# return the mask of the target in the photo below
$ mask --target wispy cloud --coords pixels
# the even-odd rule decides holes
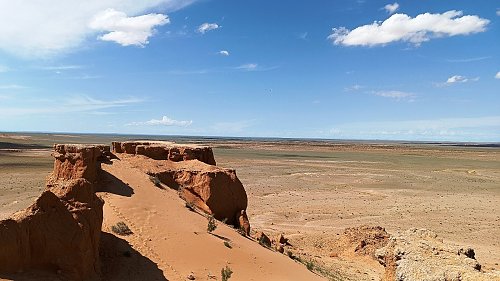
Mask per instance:
[[[220,28],[220,26],[216,23],[204,23],[200,25],[197,30],[198,32],[204,34],[209,31],[215,30]]]
[[[415,94],[401,91],[396,91],[392,90],[394,91],[378,91],[374,92],[374,95],[386,98],[394,99],[399,100],[405,99],[409,99],[413,100],[416,96]]]
[[[497,9],[496,14],[498,16],[500,16],[500,9]]]
[[[4,73],[9,71],[10,70],[9,67],[2,65],[0,65],[0,73]]]
[[[262,66],[256,63],[249,63],[247,64],[243,64],[232,68],[236,70],[249,71],[268,71],[273,70],[278,68],[278,66]]]
[[[214,72],[214,70],[206,69],[200,69],[198,70],[171,70],[167,72],[168,74],[173,75],[194,75],[207,74],[213,72]]]
[[[55,65],[51,66],[40,66],[36,67],[37,69],[53,71],[72,70],[82,69],[86,67],[87,66],[81,65]]]
[[[77,95],[66,98],[61,98],[59,103],[53,106],[53,100],[47,100],[25,101],[22,107],[5,105],[0,105],[0,116],[4,116],[9,117],[21,115],[36,115],[41,114],[48,115],[78,112],[88,112],[98,110],[121,107],[131,106],[144,101],[143,99],[135,98],[132,97],[128,98],[112,100],[104,100],[98,99],[85,95]]]
[[[379,21],[350,30],[344,27],[332,28],[332,34],[328,37],[335,45],[354,46],[377,46],[399,41],[408,42],[418,46],[422,43],[430,40],[434,38],[448,37],[460,35],[467,35],[486,31],[485,30],[490,21],[475,15],[469,15],[463,16],[463,12],[452,10],[441,14],[434,14],[428,13],[420,14],[413,18],[405,14],[394,14],[383,22]]]
[[[304,33],[300,33],[298,36],[298,39],[305,40],[307,40],[308,34],[308,32],[302,32]]]
[[[398,10],[399,6],[400,5],[396,2],[392,4],[388,4],[384,6],[384,9],[390,14],[392,14]]]
[[[217,53],[223,56],[229,56],[230,55],[229,51],[225,50],[222,50]]]
[[[500,79],[500,71],[496,73],[495,77],[496,79]]]
[[[480,61],[492,58],[491,56],[485,56],[481,57],[468,58],[462,59],[449,59],[445,60],[448,62],[455,63],[464,63],[471,62]]]
[[[255,71],[257,69],[258,65],[259,64],[253,63],[247,63],[249,64],[244,64],[236,67],[234,68],[248,71]]]
[[[448,86],[455,84],[465,83],[470,82],[474,82],[479,80],[479,77],[471,78],[459,75],[456,75],[449,77],[445,83],[441,83],[441,85]]]
[[[358,91],[364,88],[363,86],[356,84],[348,87],[343,88],[345,89],[343,90],[347,92]]]
[[[489,116],[485,117],[457,118],[424,119],[417,120],[352,123],[341,124],[336,126],[330,130],[330,135],[334,137],[360,139],[358,138],[383,139],[392,139],[399,140],[403,139],[422,140],[468,140],[472,141],[497,140],[500,136],[500,116]]]
[[[27,87],[15,84],[8,84],[6,85],[0,85],[0,89],[5,90],[12,90],[23,89],[27,88]]]
[[[148,121],[138,122],[133,122],[125,125],[132,126],[172,126],[185,127],[189,126],[194,122],[192,121],[181,121],[169,118],[170,117],[164,116],[163,115],[162,119],[152,119]]]
[[[101,40],[114,42],[124,46],[129,46],[133,45],[143,47],[149,43],[149,39],[153,34],[155,26],[161,26],[170,23],[169,18],[163,14],[152,14],[154,13],[133,17],[129,17],[123,12],[112,9],[107,9],[94,16],[89,25],[92,29],[105,32],[106,33],[98,37]]]

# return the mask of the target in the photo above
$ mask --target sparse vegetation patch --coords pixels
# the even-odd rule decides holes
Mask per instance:
[[[226,264],[225,268],[223,268],[221,269],[221,273],[222,281],[226,281],[229,280],[233,272],[230,267],[229,268]]]
[[[212,233],[217,228],[217,224],[215,218],[212,216],[210,216],[208,217],[207,232]]]
[[[113,232],[119,235],[123,235],[124,236],[133,234],[133,233],[130,229],[124,222],[120,221],[115,225],[112,226],[111,229]]]

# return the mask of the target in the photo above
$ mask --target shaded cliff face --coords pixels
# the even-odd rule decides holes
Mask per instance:
[[[37,200],[30,207],[13,215],[8,219],[0,222],[0,272],[11,273],[34,269],[46,270],[58,273],[67,280],[88,280],[97,279],[99,275],[99,242],[103,217],[102,209],[103,201],[95,195],[94,185],[99,167],[98,160],[106,150],[104,146],[86,145],[55,145],[53,154],[55,159],[53,173],[47,178],[47,188]]]

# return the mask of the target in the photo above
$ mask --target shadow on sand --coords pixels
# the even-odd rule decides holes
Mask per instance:
[[[132,247],[127,241],[116,236],[111,233],[101,232],[101,238],[100,251],[102,280],[107,280],[111,281],[118,280],[157,280],[168,281],[168,279],[164,276],[163,271],[158,268],[157,264],[134,249]]]
[[[131,197],[134,193],[133,189],[122,181],[111,174],[101,169],[99,177],[100,177],[99,182],[96,186],[96,192],[106,192],[118,195],[127,197]]]

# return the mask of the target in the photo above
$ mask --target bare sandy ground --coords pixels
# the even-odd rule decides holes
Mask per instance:
[[[250,142],[202,140],[202,142],[216,146],[214,153],[219,166],[235,168],[247,191],[249,202],[248,212],[253,229],[262,230],[272,234],[282,232],[290,239],[295,254],[327,270],[342,273],[344,280],[378,280],[383,269],[375,262],[354,257],[336,256],[331,246],[344,228],[364,224],[384,226],[389,233],[414,227],[431,229],[447,241],[474,248],[477,259],[485,270],[500,270],[500,183],[500,148],[494,148],[388,144],[370,145],[365,143],[343,144],[296,142]],[[231,239],[236,246],[230,250],[225,247],[221,239],[206,233],[206,221],[198,215],[188,213],[182,220],[169,220],[170,216],[163,208],[156,197],[145,192],[140,198],[151,201],[152,208],[136,210],[133,197],[106,194],[107,199],[105,228],[119,220],[126,220],[142,239],[122,237],[118,240],[110,238],[108,242],[120,248],[136,250],[141,253],[128,272],[122,272],[124,278],[134,270],[134,264],[142,264],[153,273],[152,280],[163,272],[184,278],[191,271],[201,278],[218,272],[227,260],[221,259],[207,260],[207,266],[192,268],[187,266],[169,267],[176,259],[191,258],[203,249],[204,245],[196,245],[196,251],[183,256],[172,256],[164,250],[180,239],[167,233],[172,224],[178,224],[193,235],[202,236],[215,250],[235,256],[244,249],[245,242],[240,241],[241,236],[233,237],[221,223],[215,234]],[[44,184],[45,177],[52,168],[52,161],[48,151],[22,148],[17,151],[0,150],[0,216],[25,207],[38,195]],[[118,206],[122,209],[149,214],[145,220],[138,220],[135,216],[124,217],[123,212],[114,211],[112,206]],[[36,143],[46,145],[52,141],[50,135],[39,139],[21,139],[17,141],[26,144]],[[105,138],[77,137],[83,142],[110,142]],[[123,176],[122,181],[141,189],[143,184]],[[174,204],[183,204],[178,198],[171,197],[166,193],[162,199]],[[245,269],[236,263],[231,265],[235,272],[243,273]],[[179,244],[177,249],[182,252],[189,245]],[[0,142],[16,142],[17,140],[3,138]],[[162,241],[157,233],[171,237]],[[64,136],[58,136],[57,142],[65,142]],[[264,261],[268,250],[262,248]],[[154,227],[148,230],[144,221]],[[67,138],[68,142],[75,142],[75,138]],[[184,222],[194,220],[192,224]]]
[[[185,280],[190,273],[198,280],[219,280],[221,269],[228,265],[234,272],[230,280],[324,280],[305,269],[304,265],[295,262],[286,256],[277,253],[263,247],[251,240],[242,236],[226,225],[219,223],[213,234],[207,233],[207,218],[190,211],[184,207],[185,203],[173,190],[162,190],[152,184],[147,175],[134,168],[124,159],[114,160],[112,165],[103,165],[103,170],[107,172],[107,181],[112,183],[112,190],[98,193],[105,201],[103,230],[111,231],[111,226],[120,221],[125,222],[135,234],[122,237],[140,254],[156,263],[158,270],[136,270],[123,266],[122,261],[127,258],[118,259],[120,265],[113,268],[113,261],[105,261],[106,267],[104,279],[109,280],[166,280],[161,278],[160,271],[170,280]],[[232,248],[224,246],[226,240]]]
[[[300,145],[256,145],[233,145],[231,150],[226,146],[216,152],[219,165],[234,167],[249,194],[249,214],[253,227],[272,233],[284,232],[304,255],[334,271],[341,271],[352,280],[377,280],[382,268],[375,263],[367,268],[365,261],[358,262],[354,257],[335,257],[331,245],[344,228],[363,224],[384,226],[389,233],[414,227],[431,229],[446,240],[461,245],[470,246],[476,250],[476,257],[486,270],[499,269],[500,249],[500,151],[496,149],[470,149],[430,146],[349,146],[311,147]]]

